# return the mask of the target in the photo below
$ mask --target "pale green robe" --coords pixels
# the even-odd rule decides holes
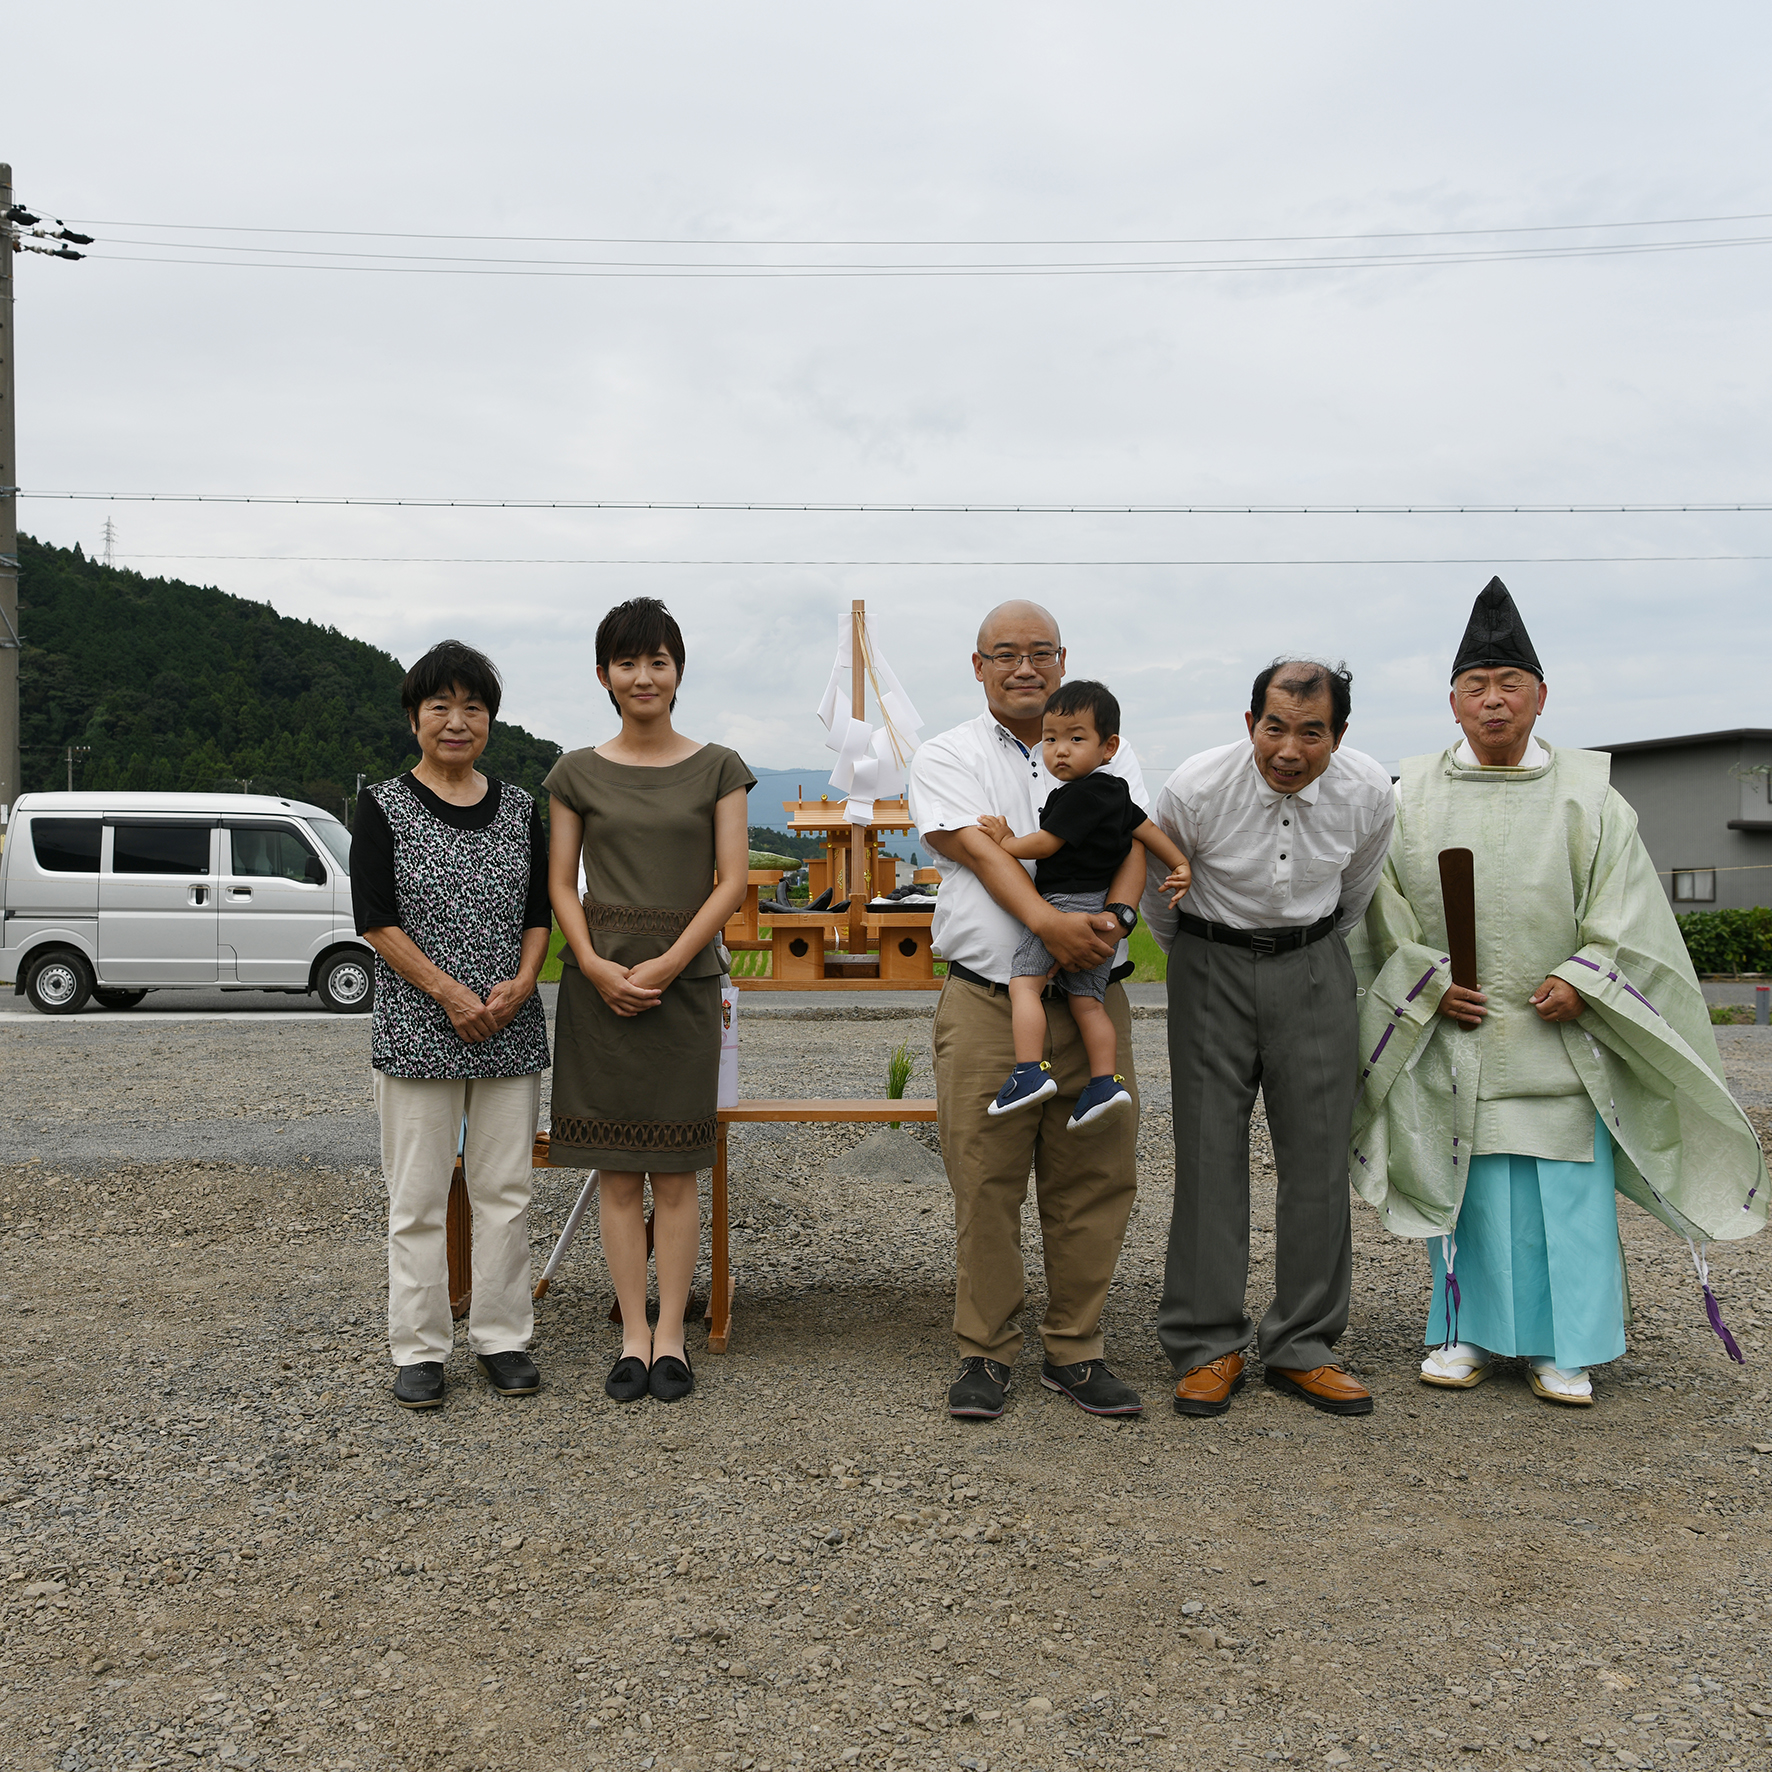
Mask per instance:
[[[1767,1170],[1754,1130],[1726,1088],[1705,1001],[1630,806],[1610,787],[1608,755],[1546,746],[1548,760],[1536,768],[1486,769],[1461,766],[1451,750],[1403,763],[1392,847],[1366,919],[1348,942],[1361,990],[1360,1093],[1354,1114],[1350,1172],[1354,1185],[1399,1236],[1421,1238],[1449,1232],[1457,1220],[1472,1151],[1590,1161],[1596,1111],[1614,1140],[1616,1189],[1693,1242],[1746,1237],[1766,1224]],[[1436,1012],[1450,978],[1437,854],[1448,847],[1470,848],[1475,858],[1478,975],[1490,1011],[1478,1029],[1461,1028]],[[1588,1004],[1574,1023],[1546,1024],[1526,1001],[1549,975],[1567,979]]]

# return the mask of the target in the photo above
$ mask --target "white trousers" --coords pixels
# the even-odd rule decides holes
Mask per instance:
[[[533,1331],[528,1228],[541,1077],[537,1074],[512,1078],[423,1080],[392,1077],[372,1072],[389,1206],[389,1346],[395,1365],[447,1360],[453,1344],[446,1238],[447,1201],[464,1115],[467,1123],[463,1173],[472,1210],[472,1294],[467,1343],[476,1355],[526,1349]]]

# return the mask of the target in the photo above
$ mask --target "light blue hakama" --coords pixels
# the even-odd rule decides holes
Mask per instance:
[[[1603,1123],[1596,1118],[1593,1162],[1563,1162],[1506,1154],[1473,1157],[1455,1233],[1454,1273],[1460,1295],[1454,1338],[1504,1356],[1551,1358],[1565,1371],[1606,1363],[1624,1353],[1623,1283],[1614,1182],[1613,1145]],[[1440,1238],[1428,1242],[1435,1287],[1424,1344],[1437,1347],[1448,1340],[1446,1270]]]

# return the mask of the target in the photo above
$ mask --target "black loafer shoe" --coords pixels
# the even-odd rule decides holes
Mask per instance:
[[[677,1401],[694,1390],[694,1375],[687,1362],[674,1356],[665,1355],[655,1358],[650,1370],[649,1381],[650,1394],[653,1398],[665,1402]]]
[[[948,1392],[949,1415],[959,1419],[995,1419],[1003,1413],[1011,1377],[1010,1369],[1005,1365],[981,1356],[971,1356],[962,1361],[959,1373]]]
[[[646,1363],[636,1356],[624,1356],[616,1362],[606,1379],[604,1388],[607,1396],[619,1403],[631,1403],[649,1395],[649,1371]]]
[[[481,1368],[494,1390],[502,1396],[532,1395],[539,1390],[539,1372],[534,1362],[520,1349],[477,1356]]]
[[[444,1367],[441,1362],[427,1361],[401,1366],[398,1371],[393,1393],[395,1401],[403,1407],[418,1409],[438,1407],[443,1403],[445,1386]]]
[[[1049,1361],[1043,1362],[1042,1383],[1046,1388],[1065,1394],[1082,1409],[1094,1415],[1131,1415],[1143,1412],[1143,1403],[1137,1392],[1113,1375],[1103,1361],[1095,1360],[1066,1366],[1056,1366]]]

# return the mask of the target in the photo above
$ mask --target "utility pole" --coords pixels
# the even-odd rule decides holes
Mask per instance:
[[[83,759],[90,754],[90,746],[77,746],[70,744],[67,748],[66,755],[68,792],[74,792],[74,772],[76,757]]]
[[[22,791],[19,690],[20,650],[18,603],[19,575],[15,401],[14,257],[24,250],[76,261],[86,256],[72,247],[91,243],[91,238],[74,232],[58,222],[52,229],[40,225],[41,218],[14,204],[11,165],[0,162],[0,826],[10,821],[11,807]]]
[[[12,172],[9,164],[0,163],[0,823],[10,822],[11,807],[21,791],[19,679],[17,485],[13,310]]]

